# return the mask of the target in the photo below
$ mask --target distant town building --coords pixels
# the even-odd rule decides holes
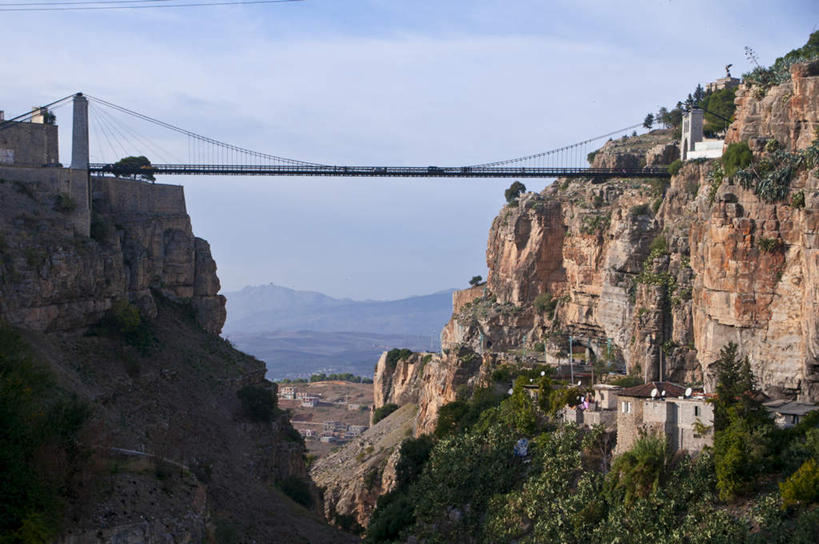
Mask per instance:
[[[295,387],[291,386],[280,386],[279,389],[279,397],[283,399],[287,399],[291,400],[295,399],[296,391]]]
[[[368,425],[350,425],[349,428],[349,432],[353,433],[354,436],[357,436],[361,434],[368,429]]]
[[[347,424],[339,421],[327,421],[323,423],[323,432],[328,433],[343,432],[347,432],[348,428]]]
[[[685,395],[686,390],[681,386],[668,382],[652,382],[618,391],[619,409],[617,415],[617,443],[614,454],[619,454],[629,450],[642,432],[665,436],[672,451],[685,450],[690,452],[699,451],[705,446],[713,444],[713,407],[701,393],[689,397]]]
[[[319,402],[319,397],[315,396],[305,396],[301,398],[301,407],[316,407]]]

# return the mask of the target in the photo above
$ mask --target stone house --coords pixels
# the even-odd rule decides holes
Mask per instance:
[[[614,454],[620,454],[630,449],[642,432],[665,436],[672,451],[686,450],[690,452],[699,451],[705,446],[713,444],[713,407],[702,394],[686,396],[684,387],[668,382],[650,382],[645,384],[622,390],[618,394],[619,409],[617,413],[617,442]],[[653,398],[651,392],[656,389],[657,393]]]
[[[819,410],[819,406],[798,402],[793,402],[785,400],[776,400],[763,403],[766,409],[772,417],[776,425],[781,428],[788,428],[797,425],[804,416],[811,412]]]
[[[563,414],[564,421],[575,423],[582,426],[591,427],[601,424],[605,426],[607,430],[614,430],[617,423],[617,404],[618,394],[622,387],[605,384],[594,384],[588,405],[588,408],[582,409],[579,407],[565,407]]]

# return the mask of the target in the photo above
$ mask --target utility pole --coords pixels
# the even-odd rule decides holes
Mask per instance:
[[[573,365],[573,339],[571,335],[569,337],[569,352],[570,374],[570,381],[572,385],[574,384]]]

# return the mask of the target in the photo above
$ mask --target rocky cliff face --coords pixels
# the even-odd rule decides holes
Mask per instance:
[[[193,236],[181,188],[110,179],[93,179],[94,219],[91,238],[78,234],[70,219],[72,202],[48,192],[54,183],[37,184],[36,171],[25,180],[0,179],[0,327],[13,326],[25,339],[35,361],[55,381],[53,389],[73,396],[90,409],[90,419],[81,432],[82,461],[74,478],[81,484],[65,491],[71,496],[57,541],[65,544],[98,541],[127,542],[345,542],[357,540],[327,526],[317,513],[302,508],[276,488],[286,482],[312,497],[316,511],[318,496],[310,484],[304,460],[304,444],[284,413],[276,412],[268,418],[255,417],[237,392],[248,386],[257,397],[267,392],[275,398],[276,386],[266,381],[264,363],[235,350],[217,335],[225,319],[224,299],[218,295],[219,282],[207,242]],[[140,309],[142,334],[136,343],[116,320],[100,321],[117,301],[128,301]]]
[[[92,179],[94,217],[91,239],[73,235],[68,217],[55,202],[56,195],[42,193],[36,181],[21,182],[10,179],[0,185],[3,196],[0,229],[3,263],[0,272],[0,315],[11,324],[38,331],[67,331],[80,329],[97,322],[117,299],[126,299],[137,305],[147,318],[155,317],[156,311],[152,290],[174,299],[191,303],[200,324],[210,332],[219,333],[225,319],[224,298],[217,294],[220,286],[208,243],[193,235],[181,187],[157,185],[110,179]]]
[[[541,193],[523,195],[515,206],[506,206],[492,224],[487,251],[489,274],[486,292],[466,291],[457,296],[472,299],[457,308],[442,335],[444,349],[468,347],[478,353],[496,355],[504,359],[538,356],[552,363],[568,360],[568,336],[572,337],[576,356],[608,359],[645,378],[710,383],[709,367],[723,345],[733,340],[749,356],[766,392],[809,400],[819,399],[819,374],[816,231],[819,196],[815,169],[796,167],[785,198],[772,203],[729,178],[721,182],[714,172],[717,161],[688,163],[667,185],[661,180],[559,180]],[[769,141],[776,138],[780,147],[793,152],[805,149],[814,140],[819,122],[819,63],[793,67],[791,81],[769,90],[766,95],[741,87],[737,96],[737,120],[731,127],[728,141],[749,141],[757,156],[774,158]],[[671,158],[673,142],[658,142],[657,133],[608,143],[594,158],[594,165],[611,167],[656,162],[666,148]]]

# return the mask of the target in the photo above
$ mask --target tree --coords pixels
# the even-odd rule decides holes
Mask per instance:
[[[651,129],[654,123],[655,118],[654,114],[650,113],[645,117],[643,124],[643,128],[644,127],[647,129]]]
[[[527,190],[524,184],[518,181],[514,181],[510,186],[505,192],[505,197],[508,204],[511,204],[516,201],[519,196]]]
[[[483,279],[481,275],[477,275],[472,277],[469,281],[469,285],[473,287],[477,286],[482,283]]]
[[[695,106],[698,106],[706,96],[706,93],[701,84],[698,84],[693,94],[693,102]]]
[[[713,363],[716,373],[716,397],[714,401],[715,413],[715,430],[720,431],[728,426],[728,411],[732,406],[742,403],[744,399],[749,398],[756,388],[756,380],[750,368],[750,363],[748,357],[740,358],[738,352],[738,347],[736,343],[730,342],[720,350],[720,357]]]
[[[667,107],[660,107],[656,116],[656,120],[662,124],[664,128],[668,128],[669,124],[669,120],[668,116],[669,114]]]
[[[150,161],[146,156],[130,156],[121,159],[112,165],[106,167],[103,171],[108,171],[119,177],[124,176],[129,176],[136,180],[138,177],[144,180],[151,181],[155,181],[154,170]]]
[[[671,453],[664,438],[652,435],[644,434],[636,441],[631,449],[615,459],[609,473],[606,478],[605,491],[612,503],[622,500],[627,504],[631,504],[636,498],[643,498],[656,491],[660,488],[670,474],[671,460]]]

